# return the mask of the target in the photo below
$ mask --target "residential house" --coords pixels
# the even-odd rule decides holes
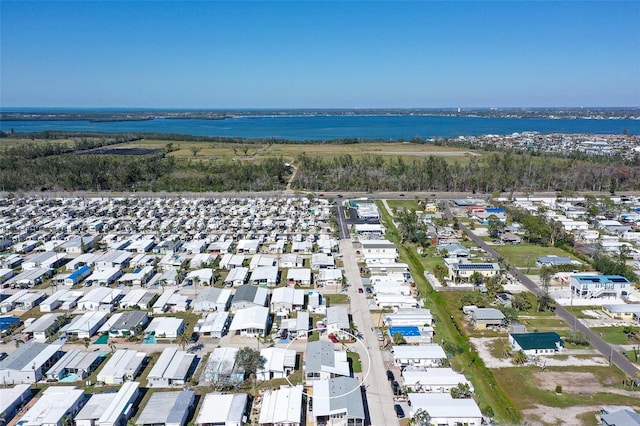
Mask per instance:
[[[364,409],[363,396],[358,379],[350,377],[336,377],[328,380],[317,380],[313,382],[313,396],[314,400],[313,415],[315,421],[317,425],[335,426],[365,426],[365,413]]]
[[[350,329],[351,330],[348,311],[346,306],[342,306],[341,305],[328,307],[326,310],[326,318],[325,325],[328,333],[332,333],[333,334],[341,339],[351,339]]]
[[[270,310],[279,317],[286,317],[292,313],[293,311],[302,309],[304,304],[304,290],[296,289],[289,287],[281,287],[273,290],[270,306]]]
[[[301,286],[308,287],[312,285],[311,278],[311,270],[308,268],[292,268],[287,270],[287,275],[286,279],[289,286]]]
[[[195,299],[192,303],[192,305],[194,312],[202,312],[225,311],[229,308],[232,296],[232,291],[228,289],[223,289],[212,287],[206,288],[199,291]]]
[[[144,361],[147,355],[145,352],[139,352],[135,350],[127,349],[118,349],[110,357],[97,376],[97,381],[106,385],[118,385],[135,379],[142,369]]]
[[[242,336],[253,337],[261,335],[265,336],[270,326],[271,319],[269,313],[269,308],[262,306],[250,306],[236,311],[229,328],[229,331]]]
[[[185,385],[189,377],[193,372],[192,367],[196,359],[196,355],[173,348],[169,347],[165,348],[147,376],[149,387],[168,387],[176,385],[182,386]]]
[[[515,352],[522,350],[527,356],[550,355],[554,355],[562,352],[564,344],[562,338],[555,332],[534,332],[530,333],[511,333],[509,336],[509,343]]]
[[[267,306],[268,291],[264,288],[250,285],[244,285],[237,288],[231,302],[230,311],[233,313],[240,309],[252,306]]]
[[[183,391],[161,392],[154,392],[143,408],[135,424],[141,426],[185,426],[188,418],[195,404],[195,393],[191,390],[181,390]]]
[[[54,345],[30,341],[21,345],[14,351],[9,354],[4,360],[0,361],[0,383],[7,385],[23,383],[33,383],[41,380],[48,369],[62,356],[61,345]]]
[[[404,367],[410,366],[414,367],[429,368],[439,367],[442,361],[446,359],[447,357],[443,349],[438,344],[432,343],[426,343],[428,344],[412,345],[408,345],[392,346],[391,351],[393,354],[394,362],[395,366]]]
[[[242,426],[246,424],[248,418],[247,414],[248,408],[248,395],[244,393],[225,394],[209,393],[205,395],[198,414],[195,421],[195,426],[210,426],[214,425],[227,426]]]
[[[174,317],[155,317],[148,326],[145,331],[145,334],[149,335],[153,335],[157,338],[170,339],[175,339],[182,334],[185,328],[185,324],[183,319]]]
[[[67,416],[73,418],[83,405],[85,401],[85,395],[83,389],[78,389],[74,387],[64,386],[52,386],[43,390],[41,395],[37,400],[20,419],[20,425],[25,426],[61,426],[65,424],[64,419]]]
[[[570,288],[573,294],[581,298],[619,298],[628,294],[632,284],[624,277],[616,275],[606,275],[602,276],[598,275],[572,275],[570,279]]]
[[[504,314],[500,310],[493,308],[475,308],[470,310],[470,317],[473,324],[476,330],[484,330],[488,328],[503,327],[506,320]]]
[[[350,370],[346,351],[339,351],[335,350],[334,344],[330,342],[322,340],[307,343],[304,360],[304,375],[307,385],[311,385],[315,381],[322,381],[341,376],[350,376]]]
[[[303,411],[302,407],[303,395],[303,387],[299,385],[294,387],[288,386],[282,386],[276,390],[267,390],[263,396],[258,422],[262,426],[301,426],[305,424],[302,415]]]
[[[456,426],[461,424],[471,426],[481,426],[483,423],[483,416],[475,400],[471,398],[461,398],[455,399],[448,393],[409,393],[408,396],[411,408],[408,416],[412,418],[418,410],[426,411],[430,417],[430,423],[442,426]]]
[[[257,371],[256,376],[257,380],[266,381],[273,379],[286,378],[294,369],[296,365],[296,352],[293,350],[274,347],[269,347],[261,349],[260,354],[265,361],[265,363],[262,368]]]

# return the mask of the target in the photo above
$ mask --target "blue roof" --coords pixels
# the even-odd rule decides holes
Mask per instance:
[[[494,208],[487,208],[486,207],[485,212],[490,213],[503,213],[505,212],[504,208],[500,208],[496,207]]]
[[[85,265],[78,269],[73,272],[68,278],[70,279],[74,279],[80,277],[84,274],[90,271],[90,267]]]
[[[18,323],[20,322],[20,318],[19,317],[11,316],[1,316],[0,319],[0,330],[4,330],[7,329],[13,325]]]
[[[630,283],[625,277],[617,275],[606,275],[600,276],[596,275],[590,276],[582,276],[578,275],[573,277],[581,284],[598,283],[602,283],[602,284],[606,283],[623,284],[623,283],[630,284]]]

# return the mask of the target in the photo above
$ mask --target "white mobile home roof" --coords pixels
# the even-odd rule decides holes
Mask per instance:
[[[406,387],[415,387],[417,383],[423,386],[455,386],[460,383],[469,383],[465,376],[456,372],[450,368],[430,368],[426,370],[419,370],[405,369],[402,373]]]
[[[223,425],[231,424],[236,425],[240,425],[244,424],[244,415],[248,399],[248,395],[243,393],[233,394],[215,394],[211,393],[205,395],[202,405],[195,422],[198,425],[208,424]]]
[[[119,381],[124,380],[125,375],[133,375],[139,370],[147,354],[143,352],[139,352],[135,350],[118,349],[111,357],[104,366],[97,376],[97,380],[103,382],[107,382],[110,377],[116,378]]]
[[[397,346],[393,346],[391,350],[395,359],[442,359],[447,357],[444,351],[439,345],[434,343],[435,344],[423,344],[415,346],[403,345]]]
[[[50,327],[55,324],[57,318],[63,314],[57,313],[50,313],[46,314],[32,322],[32,323],[22,331],[25,333],[44,332]]]
[[[302,399],[303,389],[301,385],[294,387],[283,387],[274,391],[267,391],[264,395],[259,417],[259,424],[274,424],[281,423],[285,424],[289,423],[294,424],[302,423],[301,417],[302,413]]]
[[[103,304],[111,304],[123,291],[119,289],[114,289],[107,287],[99,287],[93,289],[82,298],[77,304],[81,305],[86,302],[92,303]]]
[[[238,348],[226,347],[220,347],[214,349],[207,361],[207,366],[205,367],[205,371],[209,372],[212,376],[217,374],[220,375],[228,375],[232,373],[236,360],[236,355],[239,350]]]
[[[26,372],[31,372],[34,364],[38,369],[50,359],[61,349],[61,345],[48,344],[31,341],[22,345],[13,352],[6,358],[0,362],[0,373],[4,370],[14,370]]]
[[[116,398],[116,393],[96,393],[98,394],[93,394],[83,407],[74,418],[77,425],[79,420],[91,421],[91,425],[103,415],[110,404]]]
[[[53,386],[44,390],[42,395],[20,420],[20,426],[57,425],[70,408],[78,404],[80,399],[83,398],[83,390],[74,387],[62,386]]]
[[[217,312],[210,313],[209,312],[200,326],[199,333],[221,333],[227,323],[229,316],[229,312],[219,311]]]
[[[246,267],[236,267],[232,269],[231,269],[228,274],[224,281],[226,282],[230,282],[239,281],[245,282],[247,278],[249,271],[250,270]]]
[[[93,272],[86,280],[86,282],[107,282],[115,280],[118,276],[122,273],[120,267],[110,267],[108,268],[98,269]]]
[[[115,397],[106,408],[105,412],[100,417],[98,420],[98,426],[113,426],[117,425],[121,415],[126,414],[132,409],[132,405],[136,399],[139,391],[138,389],[140,384],[137,382],[125,382],[117,393]]]
[[[471,398],[453,399],[449,393],[409,393],[408,397],[411,404],[412,411],[416,411],[419,407],[428,412],[431,418],[481,418],[482,415],[475,401]]]
[[[0,413],[7,413],[13,406],[14,410],[18,404],[20,400],[25,400],[31,398],[31,384],[18,384],[10,388],[0,388]],[[27,395],[25,398],[25,394]]]
[[[246,329],[261,329],[266,326],[269,310],[267,307],[257,306],[252,306],[237,311],[232,321],[230,328],[231,331],[236,331]]]
[[[148,375],[149,378],[158,378],[175,379],[177,380],[185,378],[195,358],[195,354],[191,354],[184,351],[179,351],[175,348],[165,348]]]
[[[193,404],[195,396],[193,391],[189,390],[165,392],[157,392],[153,393],[145,406],[136,423],[138,425],[154,425],[163,424],[169,426],[184,424],[189,413],[190,408]]]
[[[92,312],[88,312],[80,316],[75,318],[71,323],[63,327],[62,330],[68,333],[82,331],[90,332],[94,329],[99,328],[106,320],[107,316],[107,312],[101,311],[96,311]]]
[[[99,352],[88,352],[78,349],[73,349],[64,354],[47,372],[48,377],[57,378],[61,377],[64,370],[71,370],[69,371],[79,370],[89,372],[91,367],[101,355]]]
[[[184,322],[182,319],[174,317],[155,317],[146,329],[145,332],[148,333],[154,332],[156,336],[160,335],[160,336],[164,335],[169,336],[177,335],[179,330],[183,327]]]
[[[128,293],[121,299],[119,303],[121,307],[125,308],[130,306],[139,305],[143,298],[149,297],[148,294],[152,297],[152,293],[148,292],[143,289],[133,289]]]

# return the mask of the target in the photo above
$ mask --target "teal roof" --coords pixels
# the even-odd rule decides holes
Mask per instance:
[[[563,346],[563,342],[560,336],[555,332],[540,332],[536,333],[512,333],[511,336],[523,350],[544,349],[556,349],[557,347],[556,343],[559,342],[559,346]]]

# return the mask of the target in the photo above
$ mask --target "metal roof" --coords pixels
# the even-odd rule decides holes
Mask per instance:
[[[187,415],[190,408],[194,401],[194,393],[191,389],[182,391],[162,392],[154,392],[145,406],[136,423],[137,425],[176,424],[182,424]]]

